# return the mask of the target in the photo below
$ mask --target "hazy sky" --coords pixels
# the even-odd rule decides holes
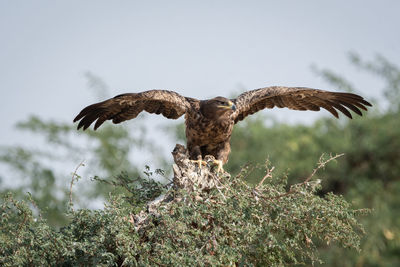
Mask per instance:
[[[345,54],[349,51],[356,51],[365,58],[370,59],[379,52],[395,63],[400,63],[400,1],[319,1],[171,1],[44,1],[0,0],[0,112],[2,126],[0,145],[19,143],[29,144],[31,138],[13,131],[13,124],[35,113],[45,119],[54,119],[72,122],[73,117],[85,106],[96,100],[88,89],[84,73],[89,71],[102,78],[110,87],[113,95],[125,92],[134,92],[152,89],[165,89],[174,90],[186,96],[206,98],[218,95],[228,96],[232,93],[273,85],[302,86],[330,89],[327,83],[310,71],[310,64],[337,70],[363,87],[360,92],[367,98],[379,94],[376,81],[360,75],[348,62]],[[290,112],[279,113],[289,117],[291,122],[313,120],[315,113]],[[149,116],[150,121],[156,116]]]

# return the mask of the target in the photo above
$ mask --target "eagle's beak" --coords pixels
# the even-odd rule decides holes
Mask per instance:
[[[227,106],[223,105],[225,106],[218,106],[218,107],[226,109],[230,109],[234,111],[236,110],[236,106],[233,102],[229,101]]]
[[[229,101],[228,104],[229,105],[228,108],[232,109],[234,112],[236,110],[236,106],[233,102]]]

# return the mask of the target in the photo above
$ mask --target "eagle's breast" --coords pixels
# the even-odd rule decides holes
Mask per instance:
[[[233,119],[227,116],[218,120],[209,120],[200,114],[196,113],[194,114],[186,114],[185,118],[186,124],[186,135],[188,143],[196,145],[201,146],[216,144],[224,142],[229,141],[233,129],[234,123]]]

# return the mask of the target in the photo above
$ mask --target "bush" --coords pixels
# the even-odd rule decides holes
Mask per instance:
[[[152,173],[146,172],[149,177],[132,179],[122,174],[110,183],[115,187],[106,204],[104,210],[70,209],[66,215],[69,219],[68,225],[58,230],[49,227],[45,219],[34,215],[35,203],[30,201],[16,201],[10,193],[1,205],[0,262],[1,266],[73,266],[77,265],[102,266],[225,266],[229,265],[250,266],[277,266],[291,264],[319,262],[316,244],[323,243],[327,245],[333,243],[345,247],[358,249],[363,228],[355,219],[366,210],[355,210],[340,196],[328,194],[323,198],[315,194],[320,187],[320,180],[313,180],[313,174],[334,158],[321,159],[318,166],[306,180],[287,188],[286,177],[276,177],[272,175],[273,168],[267,165],[265,176],[252,186],[243,181],[252,168],[246,167],[236,176],[214,174],[207,165],[199,170],[185,156],[175,160],[173,185],[166,191],[166,186],[149,179]]]

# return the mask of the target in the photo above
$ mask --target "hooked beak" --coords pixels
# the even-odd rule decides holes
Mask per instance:
[[[233,102],[229,101],[227,106],[218,106],[218,107],[226,109],[230,109],[234,111],[236,110],[236,106]]]

